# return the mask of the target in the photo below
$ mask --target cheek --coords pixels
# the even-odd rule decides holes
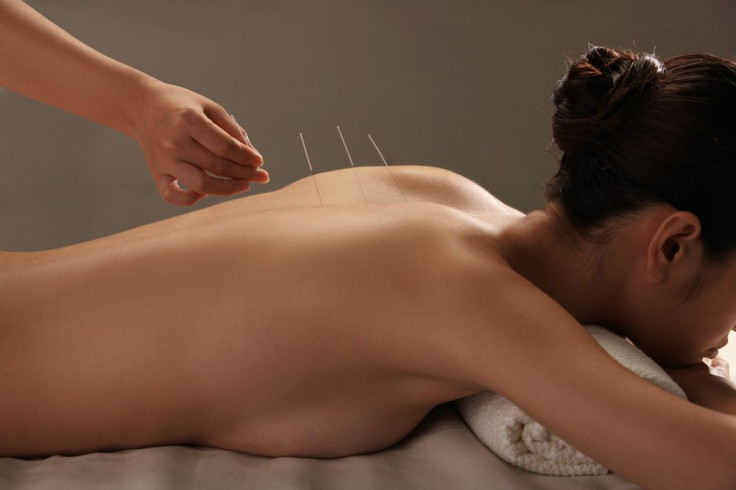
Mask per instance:
[[[706,350],[718,344],[723,335],[723,326],[728,322],[724,315],[714,315],[712,298],[705,298],[700,300],[683,305],[674,306],[671,300],[660,303],[653,300],[641,305],[640,309],[626,319],[626,334],[632,342],[660,365],[667,367],[690,365],[700,362]]]
[[[646,326],[630,333],[629,338],[633,343],[647,355],[658,363],[663,365],[672,358],[675,353],[680,350],[677,346],[673,344],[672,340],[666,332],[666,329],[658,328],[661,326],[650,321]]]
[[[649,345],[641,346],[641,349],[658,364],[664,367],[676,367],[693,364],[700,361],[700,356],[693,354],[693,350],[675,339],[670,338],[666,338]]]
[[[658,339],[654,348],[657,356],[650,356],[663,366],[679,366],[696,364],[702,361],[703,357],[707,356],[709,350],[722,345],[727,338],[726,328],[728,325],[723,318],[710,318],[705,315],[698,318],[688,318],[684,317],[673,321],[672,328]]]
[[[673,367],[693,364],[699,362],[702,356],[702,351],[711,346],[700,346],[695,334],[698,323],[679,315],[668,315],[662,314],[657,319],[651,318],[647,325],[643,325],[637,332],[635,337],[631,337],[632,342],[656,362],[665,367]]]

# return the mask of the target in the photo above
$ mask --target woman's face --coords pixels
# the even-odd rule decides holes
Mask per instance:
[[[672,299],[667,301],[653,302],[648,309],[647,318],[634,330],[627,333],[631,340],[658,363],[666,367],[674,367],[690,365],[701,362],[703,358],[715,358],[719,349],[726,345],[730,331],[736,327],[736,258],[722,265],[711,266],[705,273],[703,288],[699,294],[683,302]]]

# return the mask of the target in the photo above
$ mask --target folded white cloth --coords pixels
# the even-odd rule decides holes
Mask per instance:
[[[559,476],[600,475],[608,473],[608,469],[588,457],[548,431],[506,398],[486,391],[456,401],[455,406],[475,435],[498,456],[512,464],[535,473]],[[586,329],[611,356],[624,366],[636,374],[682,398],[686,398],[685,393],[659,365],[627,340],[602,327],[587,325]]]

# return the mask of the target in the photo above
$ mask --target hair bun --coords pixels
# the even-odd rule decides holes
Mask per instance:
[[[660,74],[664,72],[664,66],[653,54],[637,54],[628,50],[619,51],[604,47],[595,46],[590,48],[586,54],[571,64],[565,77],[558,82],[554,90],[553,101],[556,107],[552,125],[554,141],[566,153],[575,153],[588,143],[602,139],[615,134],[616,130],[625,126],[645,101],[647,97],[642,97],[650,86],[656,83]]]

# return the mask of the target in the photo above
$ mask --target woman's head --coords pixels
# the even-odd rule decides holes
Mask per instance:
[[[553,138],[563,153],[558,172],[546,182],[544,193],[547,200],[558,202],[571,226],[583,237],[593,238],[618,219],[624,218],[653,204],[666,203],[679,210],[692,212],[701,222],[705,256],[713,262],[728,258],[736,252],[736,83],[736,62],[706,54],[676,56],[660,61],[654,55],[592,46],[585,55],[572,63],[566,75],[556,86],[553,99],[556,109],[552,122]]]
[[[620,245],[622,235],[640,231],[639,239],[624,237],[638,247],[629,257],[641,257],[642,280],[632,278],[626,285],[630,314],[622,319],[630,324],[623,332],[651,349],[663,363],[672,364],[688,357],[686,339],[692,344],[720,341],[736,321],[736,311],[723,287],[736,289],[736,80],[736,62],[706,54],[675,56],[661,61],[651,54],[593,46],[579,59],[572,62],[566,75],[556,86],[553,99],[556,109],[552,123],[554,140],[563,152],[558,172],[545,183],[544,195],[564,221],[564,227],[586,243]],[[676,283],[678,293],[687,278],[688,290],[676,302],[670,292]],[[611,263],[610,253],[625,254],[612,246],[598,263]],[[678,338],[657,342],[656,335],[677,332]],[[700,329],[698,315],[703,322],[717,322]]]

